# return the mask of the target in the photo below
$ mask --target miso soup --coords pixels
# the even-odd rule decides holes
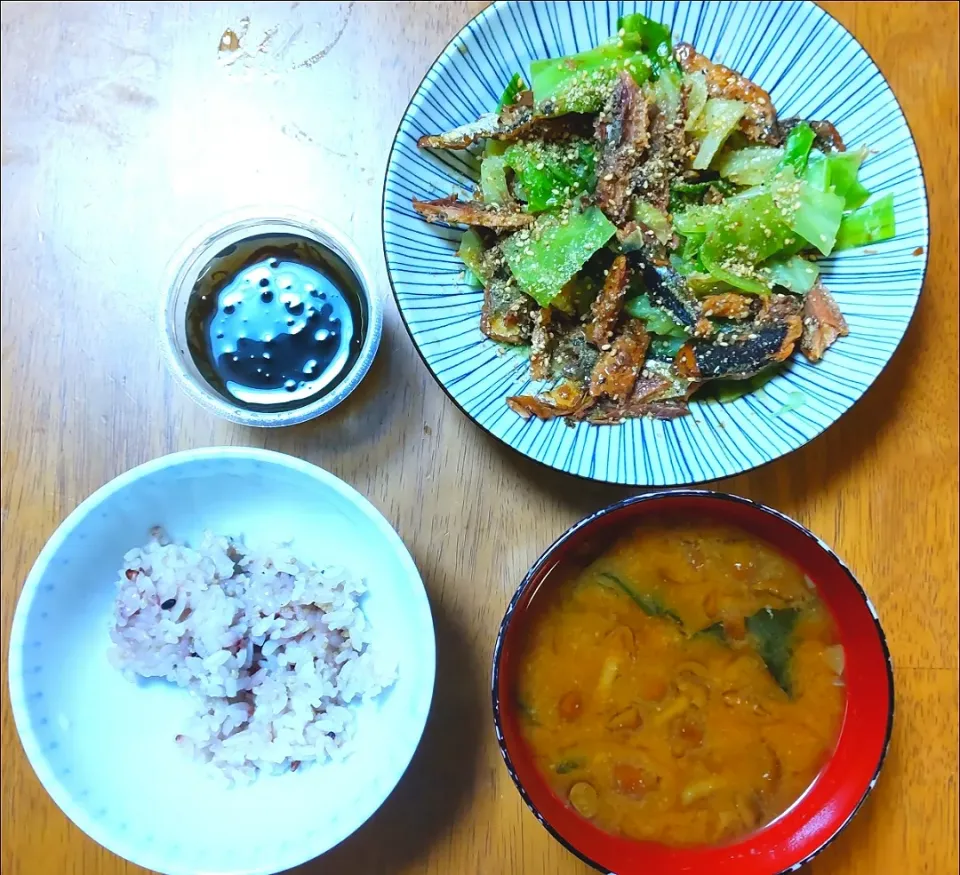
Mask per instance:
[[[707,525],[642,526],[627,532],[586,567],[571,570],[560,584],[544,588],[534,599],[528,642],[519,664],[518,690],[522,733],[549,785],[577,812],[607,832],[634,839],[689,846],[730,842],[778,818],[809,788],[836,746],[845,706],[844,657],[833,618],[802,570],[766,543],[742,531]]]

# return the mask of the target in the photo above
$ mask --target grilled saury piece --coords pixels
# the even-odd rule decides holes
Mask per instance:
[[[513,231],[533,224],[534,216],[515,209],[505,209],[472,201],[460,201],[456,195],[450,196],[432,201],[422,201],[414,198],[412,203],[415,210],[428,222],[452,225],[458,224],[488,228],[499,231]]]

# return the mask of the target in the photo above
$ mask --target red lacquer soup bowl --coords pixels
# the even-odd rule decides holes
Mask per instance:
[[[493,704],[497,736],[508,771],[528,806],[542,823],[569,850],[601,871],[625,875],[673,875],[680,873],[707,873],[713,875],[772,875],[796,870],[831,842],[856,813],[877,780],[891,734],[894,702],[892,669],[888,648],[873,606],[852,573],[827,546],[801,525],[773,510],[743,498],[714,492],[680,490],[647,494],[622,501],[581,521],[556,541],[533,566],[518,589],[505,614],[495,648],[493,668]],[[768,825],[738,841],[720,846],[681,848],[612,836],[581,817],[553,791],[539,771],[520,731],[514,686],[519,660],[533,611],[528,610],[538,590],[564,578],[554,569],[580,566],[610,543],[624,525],[676,517],[733,525],[768,542],[805,571],[836,620],[845,654],[846,705],[836,749],[810,788],[792,808]]]

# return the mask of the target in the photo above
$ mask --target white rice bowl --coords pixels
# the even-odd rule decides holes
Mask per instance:
[[[294,867],[332,848],[356,830],[383,804],[409,764],[423,731],[432,698],[436,655],[431,612],[418,571],[401,540],[378,511],[351,487],[319,468],[287,455],[247,448],[213,448],[168,455],[127,472],[101,488],[69,515],[44,547],[22,589],[10,635],[9,685],[12,710],[25,754],[53,800],[77,826],[109,850],[145,868],[168,875],[264,875]],[[130,678],[113,663],[109,630],[115,626],[118,568],[141,560],[121,561],[125,551],[146,541],[151,527],[163,523],[172,542],[203,553],[204,532],[243,534],[250,557],[267,556],[282,568],[281,553],[317,570],[324,587],[357,604],[364,618],[363,628],[321,605],[331,623],[348,622],[357,636],[350,640],[356,666],[336,674],[337,697],[322,697],[315,729],[334,731],[296,771],[291,766],[306,744],[307,715],[300,717],[305,737],[285,750],[254,745],[230,758],[231,780],[213,779],[224,773],[224,727],[213,733],[195,726],[203,699],[167,676]],[[390,675],[352,676],[370,646],[397,670],[393,684],[373,695]],[[199,741],[196,760],[175,739],[180,734]],[[210,677],[223,676],[214,664],[224,658],[212,641]],[[329,722],[345,712],[344,726]],[[350,592],[360,583],[367,592]]]
[[[278,544],[261,551],[249,550],[242,539],[205,533],[198,548],[172,543],[161,528],[153,529],[149,543],[127,552],[119,575],[109,655],[112,663],[129,677],[161,677],[191,691],[198,698],[197,713],[175,742],[230,781],[249,781],[263,769],[279,772],[346,755],[356,726],[350,702],[375,697],[396,681],[395,662],[371,648],[371,631],[359,603],[367,586],[342,566],[315,567],[298,559],[289,544]]]

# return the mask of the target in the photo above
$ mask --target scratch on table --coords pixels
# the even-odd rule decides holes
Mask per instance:
[[[146,109],[151,109],[155,108],[159,105],[156,98],[135,86],[122,83],[112,83],[107,87],[117,101],[126,104]]]
[[[257,46],[257,52],[265,53],[269,51],[269,44],[273,38],[279,31],[279,25],[272,25],[264,34]]]
[[[343,34],[352,16],[355,0],[351,0],[346,9],[343,21],[339,29],[329,44],[309,58],[297,65],[298,68],[309,68],[313,66],[321,60],[336,46]]]
[[[105,119],[102,113],[84,102],[72,107],[61,107],[56,114],[56,119],[61,122],[74,127],[78,126],[91,129],[99,133],[106,139],[109,146],[117,148],[124,144],[124,134],[109,121]]]
[[[316,140],[296,124],[292,123],[286,123],[281,126],[281,132],[286,135],[295,140],[316,146],[335,156],[343,158],[348,158],[347,154],[333,149]]]
[[[290,48],[303,32],[303,25],[299,24],[294,30],[275,51],[275,55],[281,58],[285,56]]]
[[[309,68],[321,61],[339,42],[353,14],[354,1],[345,6],[342,19],[332,37],[315,52],[310,42],[316,45],[323,36],[323,27],[304,12],[286,16],[282,21],[265,25],[247,16],[236,26],[226,28],[221,35],[218,47],[218,63],[225,68],[274,76],[300,69]],[[318,37],[313,36],[313,31],[307,32],[307,24],[319,29]],[[301,57],[308,52],[312,53],[304,61],[291,56],[296,52]],[[253,45],[252,33],[261,33],[258,44]]]
[[[65,244],[64,245],[64,249],[72,255],[79,261],[84,264],[90,263],[85,259],[71,247]]]

